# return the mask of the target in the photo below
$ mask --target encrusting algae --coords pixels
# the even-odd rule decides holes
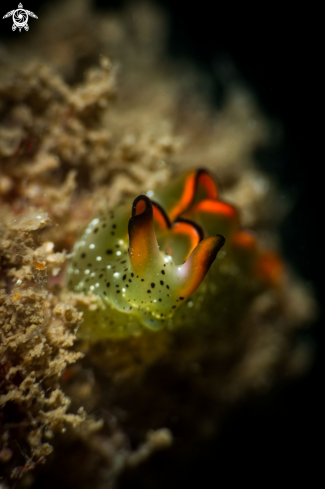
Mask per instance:
[[[51,8],[24,38],[24,50],[16,40],[0,49],[0,439],[1,489],[13,484],[33,487],[113,488],[120,474],[148,459],[153,452],[172,445],[175,413],[178,419],[175,446],[166,451],[166,460],[191,456],[191,449],[212,437],[230,408],[250,393],[267,393],[273,385],[303,372],[310,362],[310,353],[297,338],[297,331],[311,322],[316,309],[312,295],[280,259],[276,226],[286,211],[270,178],[257,169],[252,154],[269,140],[269,125],[260,114],[251,96],[239,87],[230,89],[223,105],[216,113],[193,88],[199,77],[188,66],[176,67],[164,57],[165,16],[150,5],[138,3],[119,13],[97,14],[84,2],[68,1]]]
[[[44,213],[39,215],[35,210],[22,216],[13,215],[2,221],[0,246],[1,260],[0,322],[1,328],[1,339],[0,352],[1,358],[0,403],[1,407],[2,445],[1,455],[7,457],[9,462],[12,454],[19,448],[12,443],[16,438],[23,453],[27,448],[30,465],[44,459],[53,449],[48,442],[56,432],[61,432],[67,426],[78,426],[87,416],[82,408],[78,414],[66,414],[71,401],[62,391],[59,384],[59,379],[66,367],[82,357],[81,353],[70,351],[69,347],[74,343],[75,337],[74,331],[81,322],[81,313],[71,306],[61,303],[52,295],[47,292],[46,268],[53,272],[54,267],[62,263],[61,254],[52,253],[52,243],[45,243],[41,246],[37,246],[36,231],[49,224],[49,220]],[[20,440],[19,432],[25,429],[26,440]],[[20,467],[15,469],[18,476],[23,469]]]

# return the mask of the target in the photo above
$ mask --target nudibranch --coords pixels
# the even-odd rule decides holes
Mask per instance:
[[[205,170],[195,170],[179,176],[167,188],[140,195],[131,203],[122,205],[99,216],[91,221],[81,238],[74,247],[67,277],[68,287],[73,291],[86,294],[93,293],[98,299],[98,308],[94,311],[84,309],[84,322],[78,335],[83,338],[93,340],[137,334],[147,329],[174,328],[185,322],[204,322],[207,310],[213,311],[217,302],[222,300],[222,291],[232,280],[233,275],[238,274],[240,281],[254,275],[254,284],[272,279],[277,263],[276,255],[260,253],[254,236],[240,229],[237,210],[234,206],[220,199],[217,185],[209,172]],[[224,250],[220,254],[220,261],[215,258],[225,243]],[[244,287],[251,289],[251,283],[245,282]]]

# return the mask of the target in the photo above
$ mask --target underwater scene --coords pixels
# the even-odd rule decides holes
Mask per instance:
[[[230,6],[213,6],[207,2],[193,6],[167,1],[78,0],[26,2],[1,3],[0,56],[0,489],[89,489],[149,489],[230,486],[244,482],[264,485],[262,477],[277,481],[281,473],[298,481],[303,465],[307,471],[314,454],[306,454],[318,426],[320,366],[321,281],[320,242],[311,234],[320,221],[311,182],[314,174],[300,146],[293,68],[287,64],[284,20],[279,22],[279,36],[269,49],[267,42],[275,14],[265,24],[248,11],[233,13]]]

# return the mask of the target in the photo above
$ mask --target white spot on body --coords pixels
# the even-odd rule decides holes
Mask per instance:
[[[101,261],[103,259],[101,258],[103,257],[100,256],[96,257],[97,262],[98,261]]]
[[[94,249],[95,248],[95,244],[90,244],[89,247],[90,249]]]

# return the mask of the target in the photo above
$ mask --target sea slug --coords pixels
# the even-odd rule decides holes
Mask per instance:
[[[216,303],[220,301],[223,294],[223,288],[227,290],[234,277],[240,281],[246,281],[246,292],[261,286],[263,280],[270,282],[278,263],[275,255],[261,253],[253,236],[247,232],[240,230],[237,210],[234,206],[220,199],[217,185],[208,171],[199,169],[179,176],[166,188],[137,196],[134,201],[108,211],[92,220],[75,246],[67,278],[69,288],[73,291],[86,294],[91,293],[99,298],[97,310],[84,309],[84,322],[79,333],[81,337],[93,340],[108,337],[121,337],[142,332],[146,329],[174,328],[186,323],[209,322],[208,317],[213,317]],[[216,261],[217,254],[226,242],[225,247]]]

